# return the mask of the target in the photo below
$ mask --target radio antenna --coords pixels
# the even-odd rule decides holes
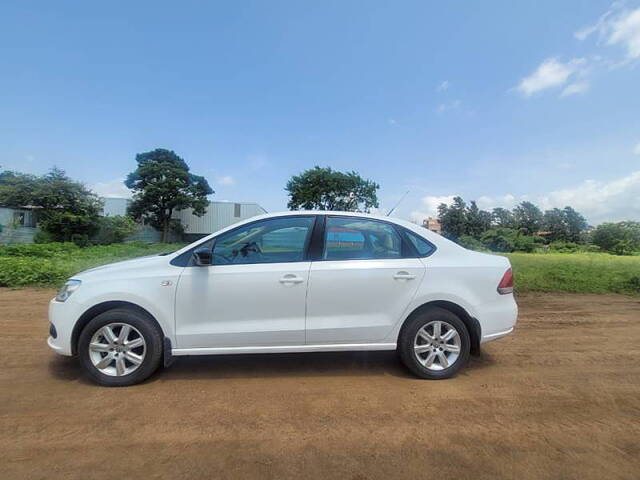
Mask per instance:
[[[390,216],[393,212],[399,205],[409,193],[409,191],[408,189],[394,206],[387,214],[386,217]]]

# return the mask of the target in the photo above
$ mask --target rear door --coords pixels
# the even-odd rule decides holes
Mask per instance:
[[[306,344],[374,343],[382,340],[405,313],[425,273],[425,267],[399,229],[390,222],[360,217],[344,216],[326,216],[322,239],[317,258],[311,264],[307,301]]]

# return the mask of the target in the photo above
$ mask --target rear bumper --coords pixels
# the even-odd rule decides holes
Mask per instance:
[[[480,340],[481,344],[501,338],[513,332],[517,321],[518,312],[518,308],[513,295],[509,294],[504,296],[492,302],[481,305],[478,309],[478,317],[481,327],[482,336]]]

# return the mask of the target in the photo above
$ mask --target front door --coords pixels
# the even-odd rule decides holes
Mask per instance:
[[[316,217],[295,215],[252,222],[222,234],[213,240],[213,266],[186,266],[180,278],[176,298],[176,326],[177,348],[247,347],[281,345],[303,345],[305,341],[305,304],[310,265],[305,255]]]
[[[329,216],[326,220],[323,251],[320,259],[313,262],[310,271],[307,307],[307,344],[362,343],[374,343],[382,341],[404,314],[412,300],[425,273],[425,266],[419,258],[409,258],[399,231],[388,222],[356,217],[336,217]]]

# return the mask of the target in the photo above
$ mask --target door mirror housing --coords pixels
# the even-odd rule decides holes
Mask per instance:
[[[198,248],[193,253],[194,261],[195,265],[200,266],[208,266],[212,265],[212,250],[209,248]]]

